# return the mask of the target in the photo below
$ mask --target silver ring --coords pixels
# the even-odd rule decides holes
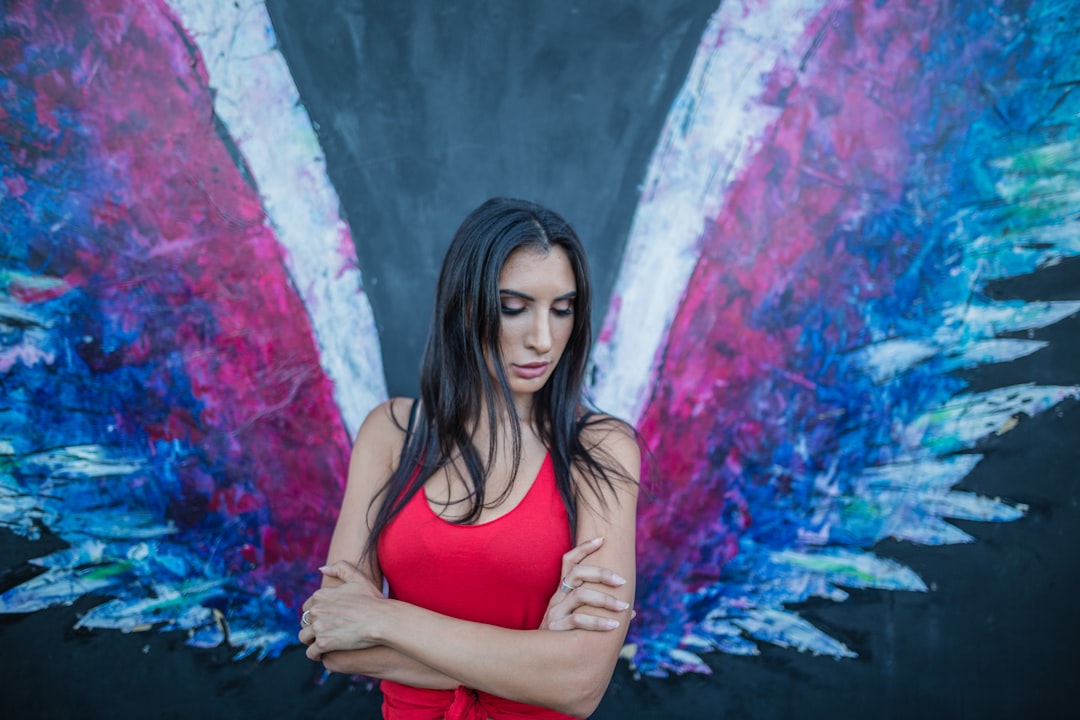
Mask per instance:
[[[575,589],[575,587],[568,584],[566,581],[565,576],[561,582],[560,590],[565,593],[569,593]]]
[[[310,624],[309,615],[311,610],[305,610],[301,617],[301,624],[305,626]]]

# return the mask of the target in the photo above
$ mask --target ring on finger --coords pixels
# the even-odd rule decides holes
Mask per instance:
[[[575,586],[569,585],[564,577],[561,582],[560,589],[563,593],[568,593],[576,589]]]
[[[301,624],[305,626],[310,624],[309,613],[310,615],[310,610],[306,610],[302,613],[301,620]]]

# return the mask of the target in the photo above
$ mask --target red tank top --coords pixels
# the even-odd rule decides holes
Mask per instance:
[[[548,603],[560,583],[561,557],[572,546],[566,511],[556,485],[550,454],[526,494],[511,511],[489,522],[473,525],[456,525],[436,515],[421,488],[387,526],[378,541],[378,559],[392,597],[455,618],[522,630],[539,628]],[[386,680],[382,684],[384,718],[396,720],[477,719],[547,718],[564,720],[568,715],[461,687],[457,691],[420,689]]]

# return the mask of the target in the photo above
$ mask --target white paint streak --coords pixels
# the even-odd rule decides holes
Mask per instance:
[[[54,352],[39,346],[46,344],[49,339],[40,331],[27,330],[23,334],[23,341],[9,345],[0,350],[0,374],[6,374],[18,366],[31,367],[38,365],[51,365],[55,360]],[[26,342],[29,335],[32,341]]]
[[[862,356],[861,361],[875,383],[882,383],[906,371],[923,361],[940,353],[940,346],[927,340],[903,338],[893,338],[867,346],[860,351]]]
[[[759,609],[748,612],[746,617],[733,620],[735,624],[753,637],[783,647],[789,647],[819,655],[853,658],[858,656],[842,643],[827,635],[796,614],[781,609]]]
[[[812,552],[801,552],[794,550],[783,550],[772,553],[770,559],[777,564],[786,564],[794,568],[822,574],[831,582],[848,587],[926,591],[926,585],[914,571],[898,562],[861,551],[855,552],[835,548]]]
[[[1011,506],[994,499],[967,492],[952,491],[944,493],[920,493],[920,505],[933,514],[948,518],[987,522],[1007,522],[1019,519],[1027,509],[1027,505]]]
[[[159,583],[155,584],[153,596],[148,598],[128,599],[115,599],[97,606],[86,612],[76,623],[75,628],[116,629],[128,632],[159,623],[168,617],[170,629],[190,630],[204,626],[213,621],[212,611],[206,607],[190,604],[194,601],[201,601],[217,593],[223,580],[198,582],[181,588]],[[174,610],[185,608],[178,616]]]
[[[705,662],[695,653],[679,648],[673,648],[667,652],[675,662],[684,667],[690,672],[694,672],[702,674],[711,674],[711,670]]]
[[[20,535],[36,540],[40,535],[40,531],[36,531],[36,521],[40,520],[41,516],[36,499],[28,495],[6,476],[0,474],[0,526],[5,527]]]
[[[655,379],[657,358],[697,260],[706,219],[718,216],[728,187],[753,153],[757,139],[778,116],[779,110],[756,101],[763,93],[765,77],[780,63],[795,68],[804,49],[799,43],[808,23],[824,5],[823,0],[779,0],[766,3],[724,2],[710,20],[686,80],[667,119],[647,173],[607,317],[593,356],[597,379],[592,393],[599,407],[634,423],[641,417]]]
[[[1031,272],[1060,263],[1064,258],[1080,255],[1080,222],[1065,218],[1058,224],[1034,227],[1022,232],[1012,232],[1000,235],[983,235],[974,239],[966,253],[978,265],[980,278],[987,281]]]
[[[976,302],[944,308],[941,312],[941,323],[930,338],[891,338],[874,343],[858,351],[862,365],[877,384],[888,381],[929,359],[944,356],[942,372],[981,364],[1006,362],[1026,356],[1046,346],[1043,341],[995,337],[1002,334],[1047,327],[1080,311],[1080,301],[1033,302],[1003,301],[999,302]]]
[[[0,323],[23,327],[29,325],[34,325],[43,327],[52,326],[49,316],[22,303],[15,302],[6,297],[0,295]]]
[[[24,582],[0,595],[0,614],[35,612],[50,607],[71,605],[75,599],[91,594],[110,595],[109,588],[120,580],[118,574],[109,574],[100,566],[79,569],[51,568],[44,573]]]
[[[1008,218],[995,217],[997,209],[984,210],[981,214],[990,216],[1000,228],[997,232],[981,235],[972,241],[965,257],[983,281],[1027,273],[1058,264],[1065,258],[1080,255],[1080,225],[1074,211],[1080,201],[1080,191],[1076,184],[1077,171],[1080,167],[1080,142],[1065,141],[1034,146],[1020,152],[989,160],[988,165],[1002,172],[994,188],[1004,203],[1001,207],[1010,208]],[[954,219],[961,227],[974,210],[966,210]],[[1022,208],[1022,213],[1011,212],[1011,208]]]
[[[935,333],[936,338],[956,342],[963,336],[980,338],[1010,332],[1046,327],[1080,311],[1080,301],[1042,302],[1004,301],[991,303],[972,303],[961,306],[948,308],[943,312],[943,327]]]
[[[1048,409],[1069,398],[1080,398],[1080,386],[1039,386],[1029,383],[995,389],[982,393],[958,395],[937,409],[923,415],[910,425],[905,434],[909,445],[926,447],[940,454],[971,447],[979,440],[992,434],[1002,434],[1015,426],[1015,418],[1021,414],[1033,416]]]
[[[265,5],[257,0],[234,1],[169,0],[170,5],[202,54],[215,95],[214,109],[235,141],[253,175],[267,213],[284,248],[288,270],[309,313],[318,344],[323,369],[332,380],[347,431],[353,436],[367,413],[387,395],[373,312],[362,288],[362,280],[348,228],[339,215],[339,198],[326,177],[324,156],[276,41]]]
[[[982,456],[975,453],[916,461],[895,463],[866,469],[856,481],[856,486],[861,489],[857,494],[861,496],[865,494],[861,490],[877,491],[883,488],[946,489],[953,487],[971,472]]]
[[[890,529],[886,536],[920,545],[933,546],[970,543],[975,540],[971,535],[944,521],[939,518],[920,513],[906,516],[899,515],[891,519]]]
[[[944,365],[946,370],[960,369],[974,367],[979,365],[1009,362],[1029,355],[1045,347],[1050,343],[1044,341],[1013,339],[991,339],[974,343],[949,358]]]
[[[145,464],[139,460],[133,460],[115,456],[113,452],[99,445],[71,445],[24,456],[19,462],[20,468],[24,471],[47,476],[52,480],[64,478],[96,478],[114,476],[129,475],[145,468]]]

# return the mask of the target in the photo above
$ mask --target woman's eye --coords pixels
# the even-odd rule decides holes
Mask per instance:
[[[525,307],[514,307],[503,305],[502,304],[501,309],[502,314],[511,316],[520,314],[524,311]]]
[[[569,316],[573,314],[573,309],[572,305],[569,305],[565,307],[553,307],[552,309],[555,314],[559,316]]]

